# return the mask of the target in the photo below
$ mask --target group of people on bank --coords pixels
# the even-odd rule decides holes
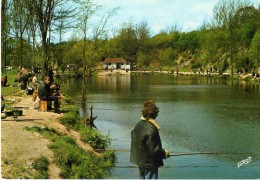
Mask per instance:
[[[260,77],[259,73],[260,72],[254,69],[256,68],[252,68],[251,73],[251,77],[255,78],[259,78]],[[242,69],[238,69],[237,71],[237,75],[246,74],[248,74],[249,73],[248,68],[245,68],[244,71]]]
[[[54,73],[51,66],[48,69],[44,78],[43,83],[38,80],[39,73],[40,72],[33,68],[31,73],[27,68],[23,66],[19,72],[15,80],[21,83],[20,87],[24,90],[28,88],[29,82],[32,82],[32,87],[34,94],[38,95],[40,101],[47,101],[47,110],[54,110],[54,113],[60,113],[60,104],[59,100],[64,98],[64,97],[61,93],[59,84],[55,82],[54,81]],[[32,99],[35,101],[37,99],[36,97]],[[54,105],[54,108],[52,108],[52,101]]]
[[[38,77],[41,72],[41,69],[39,68],[33,67],[32,66],[31,71],[27,68],[24,66],[22,66],[16,77],[15,82],[20,82],[20,85],[21,89],[25,90],[28,86],[31,81],[33,86],[35,90],[37,89],[37,85]],[[52,67],[50,66],[45,74],[51,78],[51,83],[53,83],[53,77],[54,75]]]

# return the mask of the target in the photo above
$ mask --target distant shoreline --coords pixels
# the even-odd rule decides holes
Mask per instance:
[[[222,74],[216,73],[206,73],[188,72],[178,72],[178,74],[175,70],[175,72],[165,71],[134,71],[116,70],[112,70],[114,71],[108,70],[101,70],[103,71],[98,71],[98,76],[106,76],[125,75],[134,75],[153,74],[167,74],[175,76],[198,76],[211,77],[230,78],[230,73],[220,73]],[[258,77],[252,77],[251,74],[243,74],[237,75],[239,74],[234,74],[233,79],[239,79],[248,81],[250,80],[257,83],[260,83],[260,78]]]

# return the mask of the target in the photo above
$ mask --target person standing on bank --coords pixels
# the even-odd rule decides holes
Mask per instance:
[[[25,90],[28,84],[29,76],[29,72],[23,65],[21,69],[16,77],[16,81],[19,81],[21,84],[21,89],[24,90]]]
[[[51,92],[50,83],[50,77],[46,76],[45,75],[44,81],[40,86],[38,90],[38,95],[40,99],[40,100],[49,101],[54,101],[54,113],[60,113],[59,108],[60,108],[59,99],[63,99],[63,97],[61,96],[53,96]]]
[[[163,160],[169,158],[170,156],[169,152],[165,149],[163,149],[159,133],[160,128],[155,120],[159,112],[159,108],[155,104],[155,102],[150,100],[143,103],[141,122],[140,120],[134,128],[131,133],[131,149],[130,162],[139,166],[140,179],[158,179],[158,168],[164,165]]]

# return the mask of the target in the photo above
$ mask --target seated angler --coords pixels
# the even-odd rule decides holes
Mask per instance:
[[[53,96],[51,91],[50,82],[50,77],[46,76],[45,75],[44,81],[40,86],[40,88],[38,90],[38,95],[40,99],[41,100],[46,101],[50,101],[50,102],[54,101],[54,113],[60,113],[59,108],[60,107],[59,103],[59,99],[63,99],[63,97],[61,96]]]

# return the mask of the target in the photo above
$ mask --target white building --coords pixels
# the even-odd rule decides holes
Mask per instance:
[[[110,58],[106,59],[104,62],[103,60],[104,69],[115,69],[130,70],[130,63],[121,58]]]

